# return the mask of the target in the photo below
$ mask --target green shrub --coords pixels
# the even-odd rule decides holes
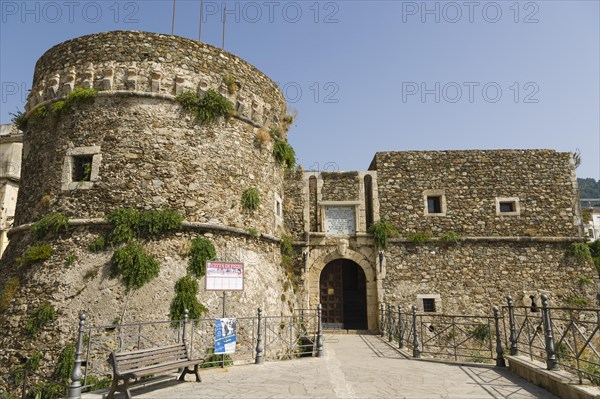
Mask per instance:
[[[571,306],[583,307],[588,305],[588,300],[585,298],[577,296],[570,296],[565,299],[565,302]]]
[[[571,257],[576,259],[582,262],[586,262],[591,260],[592,258],[589,246],[586,243],[576,242],[570,245],[568,249],[567,254]]]
[[[36,351],[27,359],[26,366],[30,372],[35,373],[39,368],[41,363],[42,357],[42,353],[38,351]]]
[[[581,276],[578,281],[578,284],[580,288],[582,288],[587,285],[590,284],[592,284],[592,280],[589,277],[585,276]]]
[[[32,224],[31,229],[32,233],[35,235],[36,239],[42,239],[46,237],[54,237],[64,232],[68,232],[68,217],[61,213],[52,213],[43,217],[43,218]]]
[[[66,393],[66,388],[62,385],[52,382],[41,382],[32,386],[28,392],[26,398],[29,399],[57,399],[64,398]]]
[[[260,236],[260,234],[256,228],[255,228],[252,227],[247,230],[248,234],[249,234],[254,238],[259,238]]]
[[[213,89],[210,89],[201,97],[195,92],[188,90],[178,95],[176,99],[178,100],[185,110],[193,113],[202,124],[211,124],[215,122],[218,117],[227,117],[233,112],[235,108],[233,104],[219,93]]]
[[[145,284],[150,281],[159,274],[160,264],[153,256],[146,253],[144,249],[140,244],[132,242],[115,251],[111,259],[111,265],[110,276],[113,278],[120,276],[121,281],[127,291],[139,289]]]
[[[378,221],[371,225],[368,230],[369,233],[372,234],[377,247],[382,250],[387,248],[389,238],[398,236],[398,232],[394,225],[386,218],[384,217]]]
[[[41,244],[28,247],[22,257],[17,258],[17,262],[24,266],[28,266],[33,264],[42,262],[51,257],[53,250],[51,246],[47,244]]]
[[[413,232],[415,233],[410,233],[407,237],[410,242],[415,243],[423,243],[429,241],[431,237],[429,233],[425,232]]]
[[[69,381],[72,372],[74,367],[75,355],[75,347],[73,344],[69,344],[62,350],[58,357],[57,362],[52,374],[52,377],[58,381],[65,383]]]
[[[296,162],[295,153],[294,149],[286,142],[282,140],[276,140],[273,149],[273,154],[275,158],[278,162],[284,166],[287,171],[291,171],[294,167]]]
[[[256,188],[251,187],[244,191],[241,199],[242,207],[248,210],[253,211],[257,210],[260,205],[260,194]]]
[[[56,312],[54,308],[48,304],[41,304],[34,311],[31,315],[28,321],[26,322],[24,327],[26,332],[32,337],[36,336],[40,329],[41,329],[56,319]]]
[[[98,252],[106,250],[107,246],[107,244],[106,239],[104,235],[99,235],[101,236],[96,237],[93,241],[89,243],[88,248],[91,252]]]
[[[481,323],[479,323],[470,333],[471,336],[481,342],[491,341],[491,331],[489,325]]]
[[[65,262],[65,267],[70,268],[68,267],[72,266],[77,259],[77,256],[73,253],[71,253],[66,257]]]
[[[282,236],[280,243],[281,265],[283,269],[287,271],[289,278],[293,272],[293,258],[294,254],[292,237],[286,236]]]
[[[119,208],[108,214],[106,219],[111,225],[111,230],[107,237],[110,244],[116,244],[126,242],[141,236],[152,237],[159,235],[160,233],[167,232],[179,229],[183,220],[183,216],[176,211],[172,210],[150,210],[140,211],[130,208]]]
[[[446,232],[440,236],[440,240],[446,243],[451,244],[455,244],[459,243],[462,239],[462,235],[458,233],[454,232]]]
[[[282,138],[282,134],[280,129],[276,128],[272,128],[269,133],[273,140],[279,140]]]
[[[110,387],[112,383],[112,378],[110,377],[99,377],[87,375],[86,385],[88,386],[87,391],[94,391],[99,390]]]
[[[229,354],[214,354],[214,348],[206,348],[206,354],[211,356],[205,356],[205,360],[200,366],[200,368],[207,368],[220,367],[223,362],[223,366],[228,366],[233,365],[233,360]]]
[[[12,300],[20,285],[20,281],[18,277],[12,277],[5,282],[4,286],[0,292],[0,313],[4,312],[9,306]]]
[[[170,306],[170,320],[182,320],[184,317],[184,310],[189,309],[189,320],[196,320],[209,311],[203,304],[199,302],[197,298],[199,287],[197,280],[191,276],[187,275],[178,280],[175,286],[175,295]],[[178,325],[178,323],[173,323],[174,327]]]
[[[27,119],[22,111],[18,110],[17,111],[16,113],[10,113],[8,114],[12,116],[11,121],[16,127],[17,129],[21,131],[25,131],[27,127]]]
[[[193,275],[199,278],[205,275],[207,262],[216,257],[216,251],[213,245],[209,239],[202,237],[197,237],[192,240],[190,252],[188,254],[189,258],[188,265],[188,271]]]
[[[72,92],[67,95],[64,100],[57,101],[51,105],[50,110],[53,116],[58,117],[67,112],[73,105],[78,104],[88,104],[94,101],[94,100],[97,95],[97,90],[93,89],[79,88],[75,88]]]

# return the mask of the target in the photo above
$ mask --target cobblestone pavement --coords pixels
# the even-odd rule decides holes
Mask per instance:
[[[133,397],[139,399],[239,398],[411,398],[415,399],[444,398],[468,399],[493,398],[511,399],[542,398],[552,399],[557,397],[505,370],[492,368],[417,361],[406,359],[376,336],[364,335],[334,335],[327,337],[325,344],[325,356],[321,358],[308,358],[255,365],[237,366],[224,369],[215,369],[201,372],[203,381],[199,383],[191,382],[194,376],[188,376],[190,382],[181,383],[173,381],[163,382],[153,386],[140,388],[132,391]],[[103,395],[87,394],[84,399],[100,399]]]

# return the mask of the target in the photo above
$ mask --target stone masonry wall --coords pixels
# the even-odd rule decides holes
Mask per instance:
[[[121,316],[127,295],[119,280],[109,278],[111,251],[92,253],[87,249],[87,244],[103,231],[99,228],[79,227],[58,239],[47,241],[56,250],[48,261],[25,268],[2,268],[3,275],[10,277],[21,274],[21,285],[7,311],[0,315],[0,345],[3,349],[0,356],[0,391],[7,386],[8,369],[18,363],[17,355],[26,356],[38,350],[44,352],[43,373],[50,375],[57,355],[67,344],[75,342],[79,311],[84,311],[88,314],[87,325],[111,325],[114,319]],[[279,246],[276,242],[237,236],[183,230],[175,234],[163,236],[159,239],[147,241],[143,246],[160,261],[160,274],[140,289],[133,292],[130,298],[124,323],[143,321],[163,321],[169,319],[169,307],[174,294],[174,286],[177,280],[186,274],[188,259],[185,255],[189,249],[191,239],[199,235],[209,238],[215,246],[218,257],[245,262],[245,290],[241,292],[229,292],[227,298],[227,314],[236,317],[255,316],[258,307],[262,307],[265,315],[277,316],[290,314],[297,307],[296,296],[280,263]],[[28,336],[22,328],[40,303],[47,303],[57,309],[57,320],[45,327],[35,339]],[[200,288],[198,298],[208,309],[207,317],[221,317],[221,292],[205,291],[205,277],[198,280]],[[30,235],[26,233],[12,238],[7,254],[9,259],[20,256],[28,244],[32,242]],[[72,265],[67,265],[68,256],[74,256],[75,260]]]
[[[321,172],[319,177],[323,181],[321,189],[322,201],[355,201],[359,200],[359,181],[358,172],[341,172],[337,173],[325,172]]]
[[[506,295],[512,295],[516,305],[525,306],[530,305],[529,295],[535,295],[539,300],[540,293],[548,293],[553,306],[568,306],[567,297],[583,297],[593,306],[598,282],[598,275],[592,263],[583,263],[565,255],[569,243],[559,242],[504,242],[488,240],[468,240],[455,245],[433,242],[418,244],[394,241],[386,251],[386,270],[383,282],[384,302],[406,305],[417,304],[417,295],[434,294],[440,295],[441,303],[436,302],[436,311],[448,314],[489,314],[491,307],[504,305]],[[583,284],[579,281],[584,276],[593,282]]]
[[[429,230],[434,236],[453,231],[466,236],[579,236],[578,226],[579,220],[577,186],[571,153],[560,153],[550,150],[492,150],[486,151],[418,151],[377,153],[371,166],[378,174],[380,213],[390,219],[400,230],[403,235],[411,232]],[[424,190],[444,190],[447,207],[446,216],[425,216]],[[520,204],[520,215],[496,215],[496,197],[518,197]]]

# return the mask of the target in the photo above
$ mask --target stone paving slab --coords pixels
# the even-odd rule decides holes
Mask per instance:
[[[394,398],[427,399],[433,398],[456,399],[482,399],[487,398],[510,399],[523,399],[536,398],[553,399],[557,397],[513,374],[508,371],[494,368],[408,360],[376,336],[368,335],[334,335],[327,337],[325,344],[326,352],[323,358],[308,358],[277,362],[268,362],[262,365],[237,366],[224,369],[215,369],[201,372],[203,383],[170,381],[132,391],[134,398],[149,399],[242,398]],[[100,399],[103,395],[87,394],[84,399]]]

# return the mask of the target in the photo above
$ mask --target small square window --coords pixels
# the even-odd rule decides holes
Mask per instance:
[[[433,298],[423,298],[423,311],[426,312],[436,312],[435,301],[435,299]]]
[[[500,207],[500,211],[501,213],[510,212],[515,212],[515,203],[513,202],[500,202],[499,207]]]
[[[87,182],[91,181],[93,155],[84,155],[82,156],[74,156],[72,164],[72,182]]]
[[[427,199],[428,212],[429,214],[438,213],[442,213],[441,198],[440,196],[428,196]]]
[[[520,202],[518,197],[496,197],[496,213],[499,217],[500,215],[509,216],[519,216],[521,211],[520,206]]]

